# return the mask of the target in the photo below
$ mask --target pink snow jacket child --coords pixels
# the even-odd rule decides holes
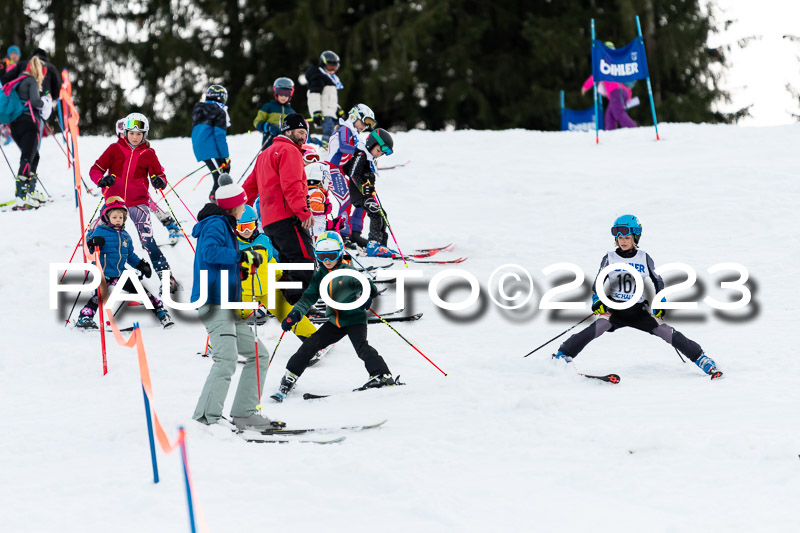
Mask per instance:
[[[621,83],[617,82],[602,81],[598,83],[598,92],[607,99],[614,91],[619,89],[623,91],[626,97],[625,101],[630,100],[632,93],[631,89]],[[582,89],[589,90],[593,88],[593,76],[591,76],[583,83]]]

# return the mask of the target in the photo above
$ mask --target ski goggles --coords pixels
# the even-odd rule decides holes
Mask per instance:
[[[383,154],[388,155],[392,155],[393,152],[391,148],[386,145],[379,135],[376,134],[372,136],[376,141],[377,143],[380,147]]]
[[[125,121],[125,125],[124,130],[131,130],[145,132],[146,130],[146,125],[144,121],[137,119],[129,119]]]
[[[250,222],[238,223],[237,226],[237,231],[242,232],[249,231],[253,232],[256,228],[256,221],[252,221]]]
[[[275,88],[275,96],[286,96],[290,98],[293,96],[294,88]]]
[[[108,205],[114,203],[119,203],[124,205],[125,203],[124,199],[122,197],[118,196],[110,196],[112,197],[107,197],[105,200],[105,204]]]
[[[360,120],[365,124],[365,125],[369,131],[372,131],[377,125],[377,123],[375,119],[371,117],[365,117]]]
[[[634,229],[627,226],[615,226],[611,228],[611,233],[615,238],[621,236],[635,235],[639,233]]]
[[[315,251],[315,255],[318,260],[322,262],[323,261],[337,261],[342,255],[344,251],[340,250],[338,251],[318,251],[320,252]]]
[[[312,152],[310,150],[308,151],[303,153],[303,160],[307,163],[318,162],[320,161],[320,157],[318,153],[316,151]]]
[[[325,66],[325,70],[328,72],[332,73],[338,71],[339,67],[339,65],[338,64],[334,65],[330,64]]]

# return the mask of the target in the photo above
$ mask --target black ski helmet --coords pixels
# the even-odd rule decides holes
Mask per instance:
[[[275,80],[273,84],[273,90],[275,99],[279,96],[288,96],[290,101],[292,97],[294,90],[294,82],[290,78],[284,77],[280,77]]]
[[[393,151],[393,140],[389,132],[382,128],[378,128],[370,133],[366,142],[366,147],[369,152],[376,145],[380,145],[382,152],[387,155],[391,155]]]
[[[328,50],[321,53],[320,59],[320,66],[327,69],[327,68],[332,67],[338,68],[340,65],[340,59],[338,55],[332,51]]]
[[[205,93],[205,97],[206,101],[215,101],[223,104],[223,105],[227,103],[228,95],[227,90],[223,86],[216,84],[209,86]]]

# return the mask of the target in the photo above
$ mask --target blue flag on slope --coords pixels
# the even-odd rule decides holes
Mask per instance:
[[[561,117],[561,131],[591,131],[595,129],[595,121],[594,108],[590,108],[582,110],[574,110],[563,107]],[[603,129],[604,125],[602,113],[599,118],[599,129]]]
[[[600,41],[595,40],[592,49],[592,74],[595,82],[608,81],[623,83],[647,78],[649,75],[644,43],[641,38],[636,38],[621,49],[613,49],[608,47]]]

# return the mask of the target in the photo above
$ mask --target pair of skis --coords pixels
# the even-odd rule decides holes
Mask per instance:
[[[329,439],[318,439],[298,440],[289,438],[301,435],[325,433],[357,432],[380,427],[388,421],[386,419],[370,424],[333,427],[291,428],[281,427],[277,427],[266,429],[261,431],[249,430],[240,430],[234,426],[230,429],[235,433],[241,436],[245,441],[255,443],[276,443],[283,444],[293,442],[321,444],[328,444],[339,443],[345,440],[346,436],[340,436]]]
[[[456,264],[466,261],[467,257],[460,257],[453,259],[449,259],[445,260],[441,259],[429,259],[432,257],[441,252],[447,251],[452,249],[454,243],[450,243],[441,247],[414,250],[414,251],[406,256],[407,261],[418,263],[443,264]],[[399,255],[393,259],[403,259]]]
[[[423,317],[423,313],[418,313],[407,316],[399,316],[404,310],[403,308],[393,311],[381,314],[381,317],[387,322],[405,322],[418,320]],[[322,314],[312,316],[308,319],[314,324],[324,324],[327,320],[323,312]],[[368,324],[379,323],[382,321],[375,316],[369,316],[367,319]]]

